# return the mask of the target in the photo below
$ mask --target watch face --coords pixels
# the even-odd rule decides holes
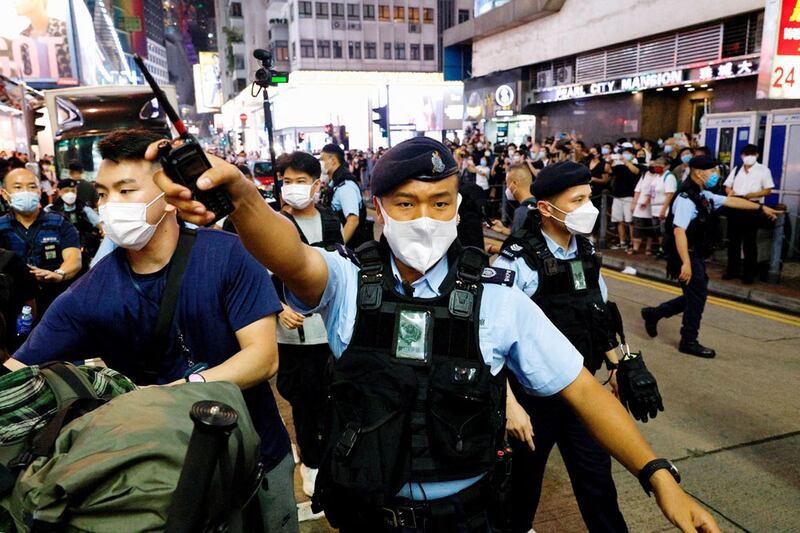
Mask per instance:
[[[205,382],[205,380],[203,376],[199,374],[190,374],[188,378],[188,381],[192,383],[201,383]]]

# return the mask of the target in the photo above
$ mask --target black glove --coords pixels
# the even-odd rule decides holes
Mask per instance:
[[[621,403],[628,409],[634,418],[646,423],[649,415],[651,419],[656,417],[658,411],[665,411],[655,378],[647,368],[640,353],[634,353],[619,362],[617,377],[619,394]]]

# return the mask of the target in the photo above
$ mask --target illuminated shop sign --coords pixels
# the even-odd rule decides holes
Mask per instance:
[[[690,68],[651,73],[643,73],[633,76],[592,83],[571,85],[549,88],[534,92],[534,103],[545,103],[628,92],[632,92],[676,86],[688,83],[700,83],[758,74],[758,59],[750,58],[745,60],[714,62],[699,65]]]

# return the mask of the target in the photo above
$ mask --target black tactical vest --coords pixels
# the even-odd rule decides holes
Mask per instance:
[[[670,212],[665,222],[664,249],[667,256],[667,274],[677,279],[681,267],[682,261],[678,253],[674,235],[674,203],[678,197],[687,198],[693,202],[697,210],[697,215],[690,223],[686,231],[688,246],[691,255],[704,259],[710,256],[721,239],[719,225],[719,216],[714,210],[711,202],[702,195],[699,186],[689,178],[681,184],[670,205]]]
[[[329,481],[336,490],[353,492],[363,502],[380,505],[391,500],[405,484],[412,482],[436,482],[463,479],[490,472],[494,465],[497,448],[505,424],[505,385],[503,374],[493,377],[481,354],[478,332],[483,276],[497,273],[487,268],[486,254],[475,248],[462,249],[456,241],[448,253],[450,272],[440,288],[441,296],[429,300],[400,295],[395,289],[387,244],[372,241],[359,248],[356,254],[360,267],[356,324],[349,347],[336,362],[330,391],[331,421],[326,456],[330,461]]]
[[[328,208],[321,206],[317,206],[317,211],[319,212],[322,229],[322,241],[315,243],[309,243],[306,237],[297,223],[295,217],[288,213],[282,213],[285,217],[292,221],[299,233],[303,243],[329,250],[333,250],[336,244],[343,244],[342,227],[338,217]]]
[[[548,248],[535,217],[529,214],[529,221],[524,228],[505,241],[500,254],[511,260],[522,257],[531,269],[539,273],[539,282],[537,290],[531,298],[584,357],[584,366],[593,374],[600,367],[605,357],[605,352],[611,349],[609,338],[609,324],[599,282],[601,261],[590,241],[585,236],[576,236],[578,252],[576,259],[564,260],[555,258]]]

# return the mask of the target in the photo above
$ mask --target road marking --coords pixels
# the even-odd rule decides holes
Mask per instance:
[[[713,296],[708,296],[707,303],[782,323],[797,327],[800,327],[800,317],[796,317],[791,315],[738,302]],[[604,276],[608,278],[649,288],[675,295],[679,295],[683,292],[677,287],[660,282],[645,279],[620,273],[603,267],[602,271]]]

